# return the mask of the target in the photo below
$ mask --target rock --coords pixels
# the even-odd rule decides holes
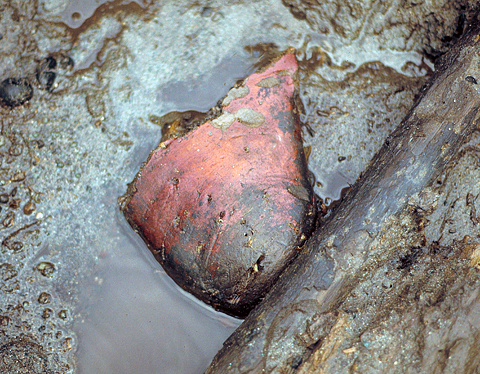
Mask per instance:
[[[36,80],[40,89],[50,92],[62,86],[61,82],[59,83],[56,79],[63,77],[74,68],[74,60],[65,52],[59,51],[43,59],[39,62],[35,72]]]
[[[28,79],[24,78],[7,78],[0,83],[0,101],[7,106],[13,108],[24,104],[28,101],[33,97],[33,88]]]
[[[41,61],[36,71],[36,77],[39,84],[42,89],[49,91],[51,90],[55,81],[56,77],[55,69],[57,68],[57,63],[56,59],[52,56],[48,56],[48,57]]]
[[[216,309],[238,317],[244,317],[263,297],[286,267],[295,257],[313,230],[316,214],[313,190],[308,180],[300,126],[294,101],[295,89],[294,77],[298,68],[294,53],[290,50],[266,68],[252,75],[231,89],[223,101],[221,114],[180,138],[167,140],[154,150],[120,201],[121,207],[129,223],[142,237],[156,258],[177,284]]]

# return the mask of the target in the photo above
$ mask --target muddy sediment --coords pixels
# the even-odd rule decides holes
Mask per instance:
[[[237,80],[246,77],[270,51],[296,47],[301,71],[300,94],[304,107],[304,141],[310,150],[309,165],[315,176],[315,192],[323,199],[337,200],[341,189],[354,182],[393,127],[405,115],[432,68],[431,61],[447,50],[458,36],[476,1],[411,2],[393,1],[388,6],[373,2],[304,2],[296,1],[222,4],[187,1],[168,4],[118,1],[74,7],[69,1],[24,2],[14,1],[0,3],[0,82],[10,78],[22,78],[28,82],[20,99],[0,107],[1,128],[0,137],[0,227],[2,234],[0,256],[0,355],[25,357],[20,366],[57,373],[121,372],[201,372],[239,322],[202,307],[179,290],[160,270],[140,242],[135,239],[116,210],[116,197],[121,195],[150,151],[157,146],[163,133],[156,122],[169,112],[193,110],[204,113],[216,104]],[[479,176],[472,164],[477,158],[477,145],[473,141],[462,155],[461,162],[446,175],[444,213],[432,213],[431,236],[443,250],[476,230],[470,218],[478,196],[465,186],[476,186]],[[15,351],[18,342],[32,351],[29,362],[25,352]],[[161,327],[176,321],[172,331]],[[395,338],[386,335],[383,341],[386,345]]]

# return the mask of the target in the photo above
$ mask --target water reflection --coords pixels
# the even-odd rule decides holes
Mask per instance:
[[[101,373],[129,374],[134,373],[200,373],[204,371],[215,354],[221,347],[223,342],[233,331],[239,325],[240,321],[211,310],[185,293],[162,271],[161,267],[153,258],[139,237],[132,232],[117,209],[115,203],[112,201],[105,206],[111,207],[99,223],[105,234],[103,243],[97,243],[103,250],[98,261],[99,265],[83,289],[81,296],[81,303],[84,307],[77,319],[75,329],[78,335],[80,348],[78,352],[79,374]],[[113,194],[111,190],[107,195],[107,200],[113,200],[119,194]]]
[[[234,331],[241,321],[214,311],[179,288],[163,271],[143,242],[132,230],[119,211],[116,198],[125,193],[127,183],[131,182],[143,162],[160,141],[161,129],[136,123],[129,128],[129,133],[135,141],[121,174],[106,183],[112,185],[101,189],[105,195],[92,214],[97,214],[97,225],[92,225],[101,235],[95,244],[96,250],[89,249],[89,253],[99,253],[98,267],[80,288],[80,305],[74,329],[78,338],[77,362],[80,374],[103,373],[127,374],[136,373],[202,373],[228,336]],[[164,111],[190,109],[206,111],[218,101],[238,79],[247,76],[257,59],[244,52],[221,61],[212,74],[190,83],[187,96],[181,82],[168,84],[157,92]]]

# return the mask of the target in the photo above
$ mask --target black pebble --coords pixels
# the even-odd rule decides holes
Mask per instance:
[[[210,7],[204,7],[202,10],[201,16],[204,17],[210,17],[212,15],[213,11],[214,10]]]
[[[45,58],[44,63],[45,67],[49,69],[55,69],[57,66],[57,62],[55,58],[51,56],[47,56],[49,57]]]
[[[16,107],[22,105],[28,101],[33,97],[33,88],[29,81],[25,78],[7,78],[0,83],[0,101],[11,108]]]
[[[477,80],[472,76],[468,76],[464,79],[467,81],[474,84],[477,84]]]
[[[56,73],[51,71],[42,71],[38,70],[37,73],[37,79],[39,83],[41,88],[50,91],[56,78]]]
[[[53,56],[49,56],[43,60],[39,65],[36,72],[36,77],[39,84],[41,88],[50,91],[56,78],[56,74],[53,70],[57,67],[57,61]]]

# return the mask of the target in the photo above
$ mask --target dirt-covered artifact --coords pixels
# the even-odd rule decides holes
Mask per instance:
[[[259,302],[284,269],[296,256],[313,229],[315,218],[314,196],[308,177],[300,130],[294,99],[295,93],[295,76],[298,66],[292,49],[266,67],[232,88],[220,104],[220,114],[182,137],[170,139],[162,143],[151,154],[121,200],[121,207],[129,223],[143,238],[156,258],[172,278],[183,288],[214,307],[231,315],[243,317]]]

